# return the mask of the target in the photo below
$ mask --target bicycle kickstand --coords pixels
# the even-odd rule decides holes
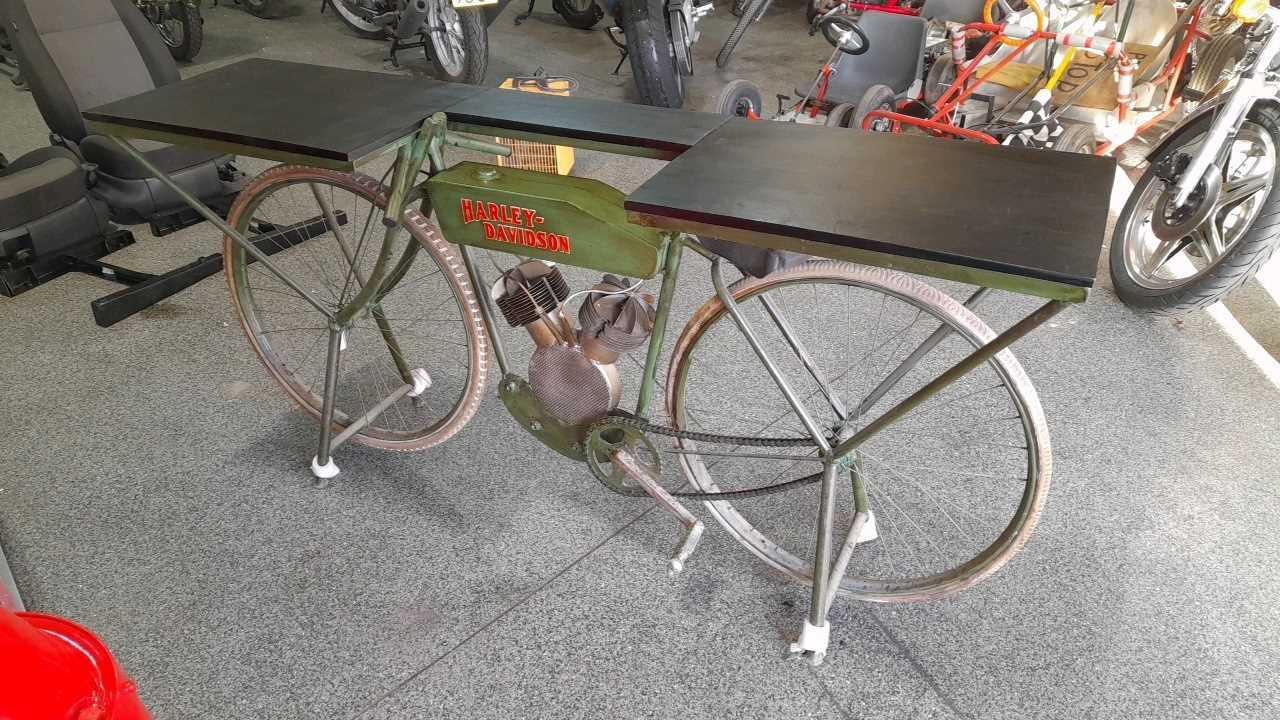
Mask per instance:
[[[613,462],[626,473],[629,478],[641,486],[658,504],[663,509],[675,517],[685,528],[684,538],[677,547],[669,562],[669,575],[673,577],[682,571],[685,564],[696,548],[705,529],[704,524],[699,520],[673,496],[663,488],[650,469],[640,463],[627,450],[618,450],[614,456]]]

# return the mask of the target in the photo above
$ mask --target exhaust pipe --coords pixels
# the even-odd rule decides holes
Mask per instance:
[[[429,13],[429,0],[409,0],[400,16],[395,32],[396,37],[401,40],[408,40],[420,34],[421,28]]]

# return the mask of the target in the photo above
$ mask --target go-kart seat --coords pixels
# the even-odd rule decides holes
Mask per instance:
[[[859,103],[870,87],[879,84],[888,85],[898,96],[906,93],[921,75],[926,47],[927,21],[922,17],[880,12],[867,12],[860,16],[857,23],[869,39],[869,49],[861,55],[840,54],[828,87],[826,99],[833,103]]]
[[[58,143],[78,153],[86,161],[97,166],[97,180],[92,191],[110,207],[113,219],[126,225],[146,221],[183,207],[183,202],[108,138],[88,133],[81,111],[180,80],[176,64],[163,42],[130,0],[0,0],[0,18],[7,19],[10,39],[18,55],[36,104]],[[189,192],[210,203],[234,193],[228,172],[218,172],[230,159],[216,152],[184,149],[156,142],[139,142],[134,145]]]
[[[25,154],[6,166],[0,159],[0,295],[13,296],[65,270],[67,253],[99,255],[85,246],[99,244],[109,229],[107,207],[89,195],[85,168],[73,153],[63,148],[47,147]]]
[[[931,21],[948,22],[964,24],[982,22],[982,10],[986,0],[927,0],[921,9],[921,17]]]

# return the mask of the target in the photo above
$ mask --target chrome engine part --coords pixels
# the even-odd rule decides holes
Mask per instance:
[[[621,400],[621,384],[616,362],[620,354],[640,348],[652,332],[654,313],[652,298],[635,295],[627,280],[608,275],[588,292],[578,314],[584,329],[578,330],[565,312],[563,304],[570,296],[567,284],[555,264],[530,259],[505,273],[492,287],[491,296],[510,325],[526,328],[537,347],[530,358],[529,384],[535,396],[549,415],[567,424],[583,427],[604,418]]]

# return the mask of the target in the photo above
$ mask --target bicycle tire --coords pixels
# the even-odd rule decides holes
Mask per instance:
[[[456,435],[472,419],[479,407],[488,377],[488,340],[481,314],[463,264],[433,225],[415,209],[405,209],[402,227],[419,246],[418,259],[425,252],[437,269],[422,277],[439,276],[458,309],[460,331],[466,334],[468,365],[465,378],[456,383],[460,388],[455,402],[441,414],[441,419],[422,431],[410,433],[381,431],[373,422],[355,435],[353,441],[376,448],[405,452],[422,450],[437,445]],[[264,331],[256,293],[270,292],[263,288],[257,291],[249,278],[262,271],[249,272],[251,265],[242,247],[228,237],[224,239],[224,266],[234,308],[250,345],[274,381],[292,401],[318,420],[321,415],[321,399],[300,375],[311,375],[303,366],[284,358]],[[344,190],[378,208],[386,209],[386,189],[371,177],[309,167],[283,165],[269,169],[250,182],[238,196],[229,213],[228,224],[245,234],[259,207],[266,204],[276,191],[296,185],[311,184]],[[262,306],[279,307],[283,300],[278,291],[262,296]],[[425,395],[429,402],[443,393],[430,394],[441,385],[439,369],[430,367],[429,372],[437,374],[436,383]],[[335,432],[340,432],[349,422],[351,415],[335,416]],[[276,262],[284,262],[292,247],[272,256]],[[322,241],[318,238],[303,241],[298,247]]]
[[[992,544],[958,566],[907,580],[883,581],[854,575],[861,570],[856,562],[840,584],[840,593],[860,600],[878,602],[911,602],[942,598],[969,587],[999,570],[1024,546],[1038,522],[1051,484],[1052,454],[1043,410],[1030,380],[1010,351],[1004,350],[982,367],[991,369],[1019,412],[1021,427],[1027,442],[1026,483],[1013,515]],[[854,285],[887,296],[905,299],[945,323],[972,348],[993,340],[995,333],[957,300],[910,276],[895,271],[824,259],[773,273],[763,278],[745,276],[730,287],[730,292],[744,309],[754,297],[786,285],[819,282]],[[710,352],[699,346],[708,333],[728,315],[719,298],[713,296],[693,316],[675,344],[667,377],[667,408],[673,427],[684,425],[691,367],[698,352]],[[794,580],[812,583],[812,566],[761,531],[730,501],[710,501],[705,504],[723,527],[751,553]],[[681,442],[680,463],[686,479],[695,488],[708,493],[722,490],[701,463],[696,447]],[[735,387],[743,377],[735,375]]]
[[[733,29],[717,55],[716,62],[717,67],[722,69],[727,66],[732,54],[751,24],[757,20],[763,9],[764,4],[769,0],[750,0],[736,22]]]

